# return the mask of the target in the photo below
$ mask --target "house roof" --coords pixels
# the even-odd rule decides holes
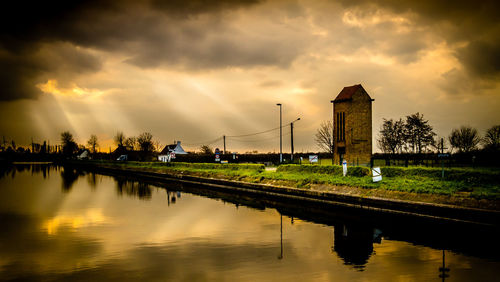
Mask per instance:
[[[173,152],[176,154],[187,154],[184,150],[180,145],[180,141],[177,141],[179,142],[173,144],[167,145],[164,148],[160,153],[160,155],[165,155],[170,153]]]
[[[339,102],[344,101],[351,100],[353,95],[360,89],[369,97],[368,93],[367,93],[361,85],[362,84],[356,84],[358,85],[348,86],[344,87],[340,93],[337,96],[334,101],[335,102]]]
[[[169,144],[171,145],[166,145],[162,151],[159,153],[163,155],[165,154],[168,154],[173,151],[174,151],[177,145],[178,144]]]

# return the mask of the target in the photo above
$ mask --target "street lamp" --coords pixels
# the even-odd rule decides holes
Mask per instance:
[[[282,104],[280,103],[275,104],[280,107],[280,163],[282,163]]]
[[[293,161],[294,148],[293,135],[293,123],[300,120],[300,117],[290,123],[291,133],[291,161]]]
[[[334,165],[334,142],[335,134],[334,136],[335,130],[335,115],[334,104],[334,100],[329,101],[332,103],[332,130],[331,143],[332,161],[332,165]]]

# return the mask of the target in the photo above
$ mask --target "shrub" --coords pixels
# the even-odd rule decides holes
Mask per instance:
[[[170,167],[178,168],[205,169],[209,169],[230,170],[251,170],[261,172],[265,170],[265,166],[262,164],[229,164],[207,163],[190,163],[173,162],[169,163],[163,163],[161,164],[157,163],[155,164]]]
[[[343,174],[342,166],[336,165],[323,166],[317,165],[303,165],[289,164],[287,165],[281,165],[277,168],[277,172],[298,173],[311,173],[326,174],[337,175],[338,176]],[[353,176],[360,177],[365,176],[370,174],[370,170],[365,167],[348,167],[348,176]]]
[[[454,168],[447,168],[445,171],[445,179],[447,180],[478,184],[500,184],[500,171],[494,171],[470,169]],[[382,175],[386,177],[424,177],[436,179],[440,179],[442,176],[442,172],[441,168],[422,168],[418,167],[414,168],[392,167],[382,167],[381,170]]]

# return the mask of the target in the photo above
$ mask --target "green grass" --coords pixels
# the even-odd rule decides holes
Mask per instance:
[[[369,169],[365,167],[349,167],[347,177],[342,177],[342,166],[322,165],[280,165],[276,171],[266,171],[264,165],[256,164],[174,163],[146,162],[99,162],[103,165],[124,168],[161,172],[180,173],[206,177],[213,177],[257,183],[271,183],[301,188],[308,188],[315,184],[336,185],[371,189],[443,195],[453,195],[458,193],[462,196],[466,195],[476,199],[500,200],[500,171],[494,170],[489,170],[454,168],[445,170],[445,179],[441,180],[441,169],[437,168],[412,167],[408,168],[396,167],[382,167],[383,181],[373,184]]]

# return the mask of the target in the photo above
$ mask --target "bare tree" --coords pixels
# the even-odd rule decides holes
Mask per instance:
[[[453,129],[451,133],[448,138],[450,145],[454,148],[458,149],[458,151],[466,153],[476,149],[481,140],[476,129],[469,126],[462,126],[458,129]]]
[[[125,136],[122,131],[118,131],[114,137],[114,141],[118,148],[119,147],[123,147],[126,140]]]
[[[154,149],[154,150],[158,152],[161,152],[162,148],[163,150],[163,145],[161,144],[159,140],[154,140],[152,141]]]
[[[129,150],[133,150],[137,149],[137,140],[134,136],[126,138],[124,142],[124,146]]]
[[[200,148],[201,154],[205,155],[209,155],[213,154],[213,150],[210,146],[206,145],[202,145]]]
[[[153,152],[154,150],[154,145],[152,139],[153,138],[152,134],[148,132],[144,132],[137,137],[137,142],[139,147],[141,151],[146,152]]]
[[[320,125],[320,126],[315,135],[315,141],[320,150],[325,151],[331,153],[333,152],[333,141],[332,134],[333,126],[332,121],[323,121]]]
[[[395,154],[396,153],[401,153],[403,146],[405,142],[405,122],[401,119],[395,121],[391,119],[390,120],[384,119],[379,133],[379,137],[377,141],[379,147],[383,152]]]
[[[92,134],[90,137],[90,138],[87,142],[88,146],[91,148],[93,153],[96,153],[96,147],[99,147],[98,140],[96,135]]]
[[[500,125],[496,125],[488,129],[485,136],[483,140],[484,148],[488,150],[491,150],[496,151],[500,150]]]

